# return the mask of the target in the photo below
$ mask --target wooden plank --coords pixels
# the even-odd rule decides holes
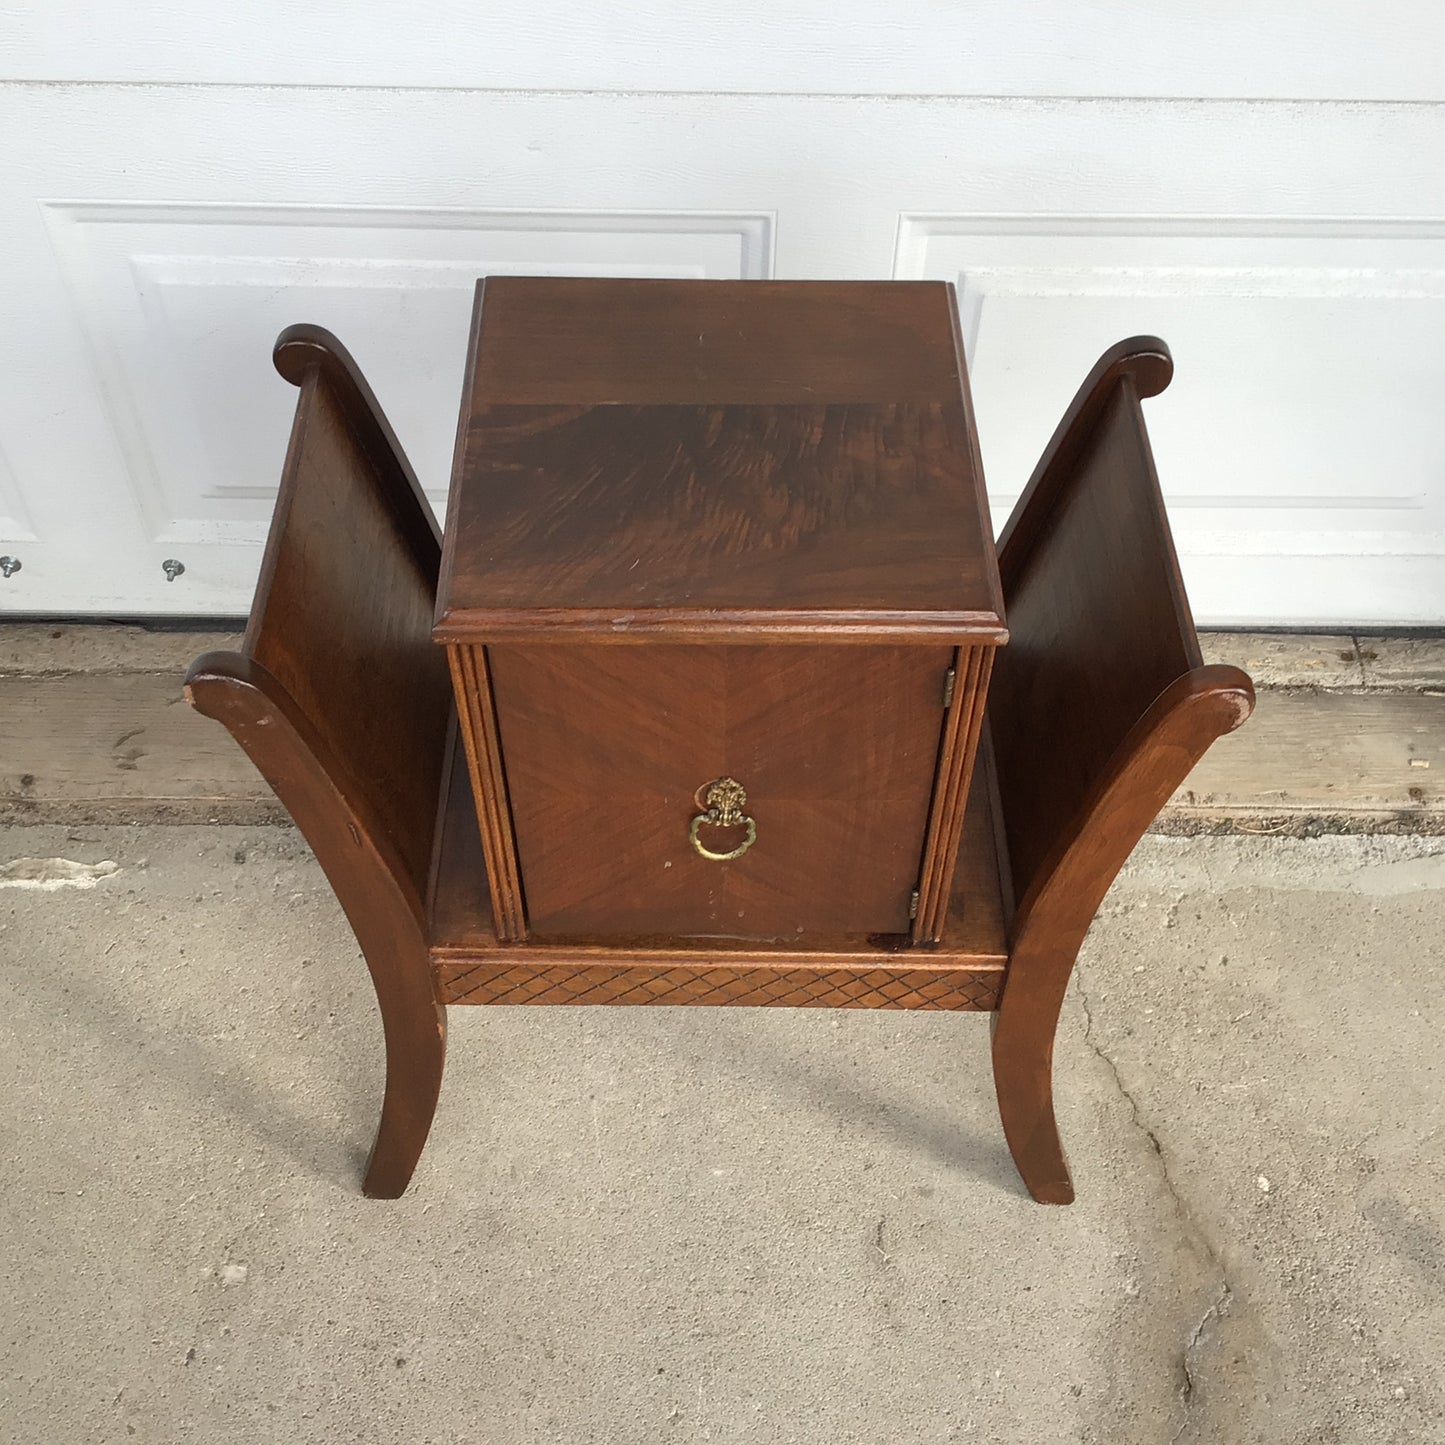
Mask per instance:
[[[1445,692],[1445,640],[1437,637],[1402,636],[1359,638],[1358,642],[1366,686],[1397,690]]]
[[[0,625],[0,676],[54,676],[75,673],[170,673],[179,678],[198,654],[213,650],[233,650],[241,646],[241,630],[221,631],[214,626],[203,630],[152,630],[135,624],[6,622]]]
[[[150,673],[78,673],[57,676],[7,677],[0,681],[0,819],[19,821],[132,821],[160,816],[183,821],[262,821],[282,816],[267,785],[223,728],[194,712],[184,701],[180,672]]]
[[[1303,831],[1315,825],[1349,825],[1360,830],[1440,831],[1445,825],[1445,700],[1420,694],[1391,692],[1276,691],[1260,690],[1255,715],[1237,732],[1219,740],[1172,801],[1162,821],[1166,827],[1180,828],[1232,820],[1250,831]]]
[[[1201,650],[1205,663],[1236,665],[1252,677],[1257,691],[1268,688],[1313,688],[1337,690],[1361,690],[1366,684],[1361,644],[1349,635],[1327,634],[1217,632],[1200,634]]]
[[[66,822],[152,820],[254,822],[284,817],[264,782],[222,728],[190,711],[181,697],[181,672],[191,653],[226,645],[230,634],[146,635],[138,629],[0,625],[0,819]],[[1261,687],[1255,716],[1212,749],[1162,816],[1159,827],[1165,831],[1231,830],[1284,833],[1335,830],[1445,832],[1445,698],[1371,685],[1367,659],[1364,690],[1325,684],[1308,689]],[[1241,658],[1205,635],[1204,655]],[[165,670],[91,671],[94,666],[145,668],[153,656]],[[1316,639],[1301,646],[1329,651],[1339,639]],[[1259,635],[1245,635],[1252,656],[1268,642]],[[1362,653],[1395,639],[1359,639]],[[66,636],[47,652],[48,634],[58,631]],[[1420,687],[1418,666],[1409,681]]]

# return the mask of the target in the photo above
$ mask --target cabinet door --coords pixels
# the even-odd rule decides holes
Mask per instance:
[[[908,931],[911,895],[917,883],[939,750],[950,649],[936,647],[603,645],[566,643],[487,648],[530,935],[621,936],[650,934],[804,940],[808,935]],[[707,787],[725,778],[742,786],[756,838],[733,859],[705,858],[693,841],[693,820],[705,811]],[[696,841],[715,854],[747,843],[747,824],[725,827],[703,822]]]

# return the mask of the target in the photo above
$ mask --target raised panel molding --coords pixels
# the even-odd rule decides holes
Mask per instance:
[[[275,335],[287,324],[305,320],[328,326],[353,350],[439,510],[444,501],[475,281],[488,273],[764,278],[772,272],[773,225],[767,213],[495,211],[48,202],[44,215],[77,316],[90,344],[102,397],[126,462],[129,483],[149,538],[168,545],[260,545],[268,523],[295,401],[294,390],[273,373],[269,358]]]
[[[444,288],[494,267],[697,269],[710,274],[864,279],[898,273],[978,276],[978,415],[997,496],[1014,492],[1099,345],[1150,326],[1175,345],[1180,377],[1150,411],[1162,449],[1168,425],[1207,426],[1197,450],[1229,460],[1208,478],[1171,455],[1165,469],[1193,583],[1207,562],[1222,580],[1195,587],[1202,611],[1265,623],[1439,625],[1445,618],[1445,525],[1435,504],[1439,399],[1438,228],[1395,226],[1371,217],[1445,217],[1445,106],[1336,103],[1371,52],[1336,44],[1343,2],[1286,27],[1306,48],[1234,44],[1208,53],[1235,97],[1258,63],[1314,77],[1321,105],[1162,99],[1147,45],[1120,47],[1076,8],[1067,23],[1155,100],[964,100],[957,91],[983,83],[974,50],[939,44],[939,6],[909,4],[906,64],[848,39],[897,24],[891,12],[855,5],[820,29],[774,11],[770,24],[823,38],[806,56],[768,46],[757,7],[716,13],[750,45],[727,55],[740,92],[726,95],[714,48],[692,40],[687,62],[707,79],[705,94],[639,92],[613,46],[556,46],[557,27],[462,18],[426,55],[464,75],[460,86],[405,87],[405,45],[383,27],[342,27],[336,48],[274,43],[307,27],[294,5],[280,30],[238,10],[214,24],[147,1],[128,14],[125,41],[86,40],[67,0],[31,26],[77,78],[128,49],[150,79],[170,65],[177,84],[0,84],[0,197],[8,263],[0,285],[0,436],[35,535],[0,609],[103,614],[237,615],[247,607],[293,394],[268,366],[273,333],[294,319],[330,324],[358,354],[428,484],[440,491],[453,432],[468,298]],[[1353,20],[1438,84],[1433,14],[1410,30],[1357,8]],[[593,67],[605,89],[519,91],[518,44],[565,67]],[[625,42],[669,87],[683,84],[666,40],[639,19]],[[1082,51],[1050,44],[1036,54],[1071,86],[1112,84]],[[1175,12],[1153,16],[1153,32],[1187,60],[1206,57]],[[1152,296],[1180,265],[1219,294]],[[971,19],[956,24],[985,34],[1020,85],[1020,49]],[[386,88],[358,89],[357,45],[372,47]],[[759,68],[788,71],[786,90],[821,81],[830,95],[777,94]],[[1341,353],[1362,379],[1353,434]],[[1187,414],[1218,380],[1231,407]],[[318,88],[286,83],[275,67],[312,67]],[[1231,361],[1265,377],[1252,391],[1228,382]],[[911,100],[902,89],[947,71],[947,86]],[[1298,376],[1321,382],[1318,404],[1305,411]],[[1107,0],[1134,36],[1139,6]],[[1214,35],[1219,22],[1201,2],[1188,11]],[[406,348],[412,320],[438,340]],[[1230,222],[1280,211],[1295,221]],[[1019,27],[1039,18],[999,4]],[[476,65],[483,44],[497,88]]]
[[[1379,613],[1379,570],[1393,558],[1440,559],[1431,594],[1445,605],[1445,309],[1445,222],[1154,217],[1039,217],[906,214],[900,218],[894,274],[955,281],[995,522],[1001,524],[1075,388],[1104,347],[1129,334],[1153,333],[1169,341],[1177,368],[1172,387],[1148,405],[1150,430],[1188,581],[1201,619],[1225,622],[1289,619],[1265,573],[1292,558],[1334,570],[1358,617]]]

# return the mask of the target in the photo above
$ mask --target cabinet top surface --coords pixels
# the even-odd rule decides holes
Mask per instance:
[[[744,638],[889,637],[899,640],[1004,640],[1000,590],[951,287],[940,283],[659,281],[498,277],[478,285],[439,592],[437,641],[483,641],[522,634]]]

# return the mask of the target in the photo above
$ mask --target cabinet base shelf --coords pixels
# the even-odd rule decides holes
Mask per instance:
[[[462,749],[454,745],[449,790],[439,840],[431,905],[431,956],[437,1001],[444,1004],[630,1004],[990,1010],[998,1007],[1007,960],[1005,894],[997,854],[991,771],[982,760],[965,821],[949,916],[948,946],[900,947],[864,937],[841,936],[810,941],[804,946],[745,940],[498,940],[493,927],[482,850]]]

